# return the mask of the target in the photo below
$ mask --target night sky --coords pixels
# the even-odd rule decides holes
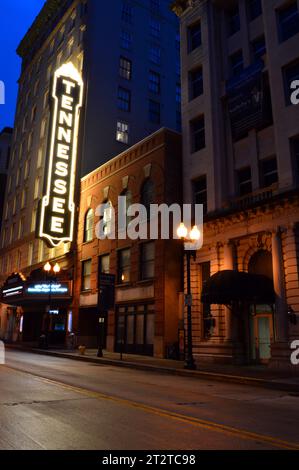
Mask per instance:
[[[33,21],[44,4],[45,0],[1,0],[0,39],[0,80],[4,81],[6,89],[6,105],[0,105],[0,130],[6,126],[13,126],[17,94],[17,81],[19,77],[21,61],[16,53],[16,49],[22,38],[31,25]]]

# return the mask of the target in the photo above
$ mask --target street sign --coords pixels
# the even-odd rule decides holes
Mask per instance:
[[[115,282],[116,278],[115,275],[103,273],[99,273],[99,299],[98,301],[100,313],[105,313],[114,308],[115,300]]]
[[[185,295],[185,306],[187,307],[191,307],[193,303],[193,298],[191,294],[189,295]]]

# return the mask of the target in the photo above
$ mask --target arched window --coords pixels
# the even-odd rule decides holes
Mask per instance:
[[[84,231],[84,242],[89,242],[93,240],[93,233],[94,217],[94,213],[93,209],[89,209],[86,214],[85,216]]]
[[[141,192],[141,202],[145,207],[147,209],[148,215],[149,217],[150,211],[150,205],[154,203],[155,201],[155,189],[154,184],[152,180],[148,178],[144,183]]]

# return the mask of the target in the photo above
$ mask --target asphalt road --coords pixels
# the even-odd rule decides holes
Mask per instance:
[[[299,449],[299,397],[287,393],[246,386],[208,381],[80,362],[9,350],[6,354],[6,364],[0,367],[0,449],[39,450],[45,449],[50,450],[191,450],[236,449],[242,450],[265,449]]]

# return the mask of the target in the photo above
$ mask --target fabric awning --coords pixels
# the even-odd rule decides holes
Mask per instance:
[[[225,270],[226,271],[221,271],[212,276],[204,285],[202,292],[201,299],[202,303],[230,305],[234,302],[240,302],[240,301],[258,304],[273,304],[275,301],[275,294],[272,280],[265,276],[252,274],[244,272]]]

